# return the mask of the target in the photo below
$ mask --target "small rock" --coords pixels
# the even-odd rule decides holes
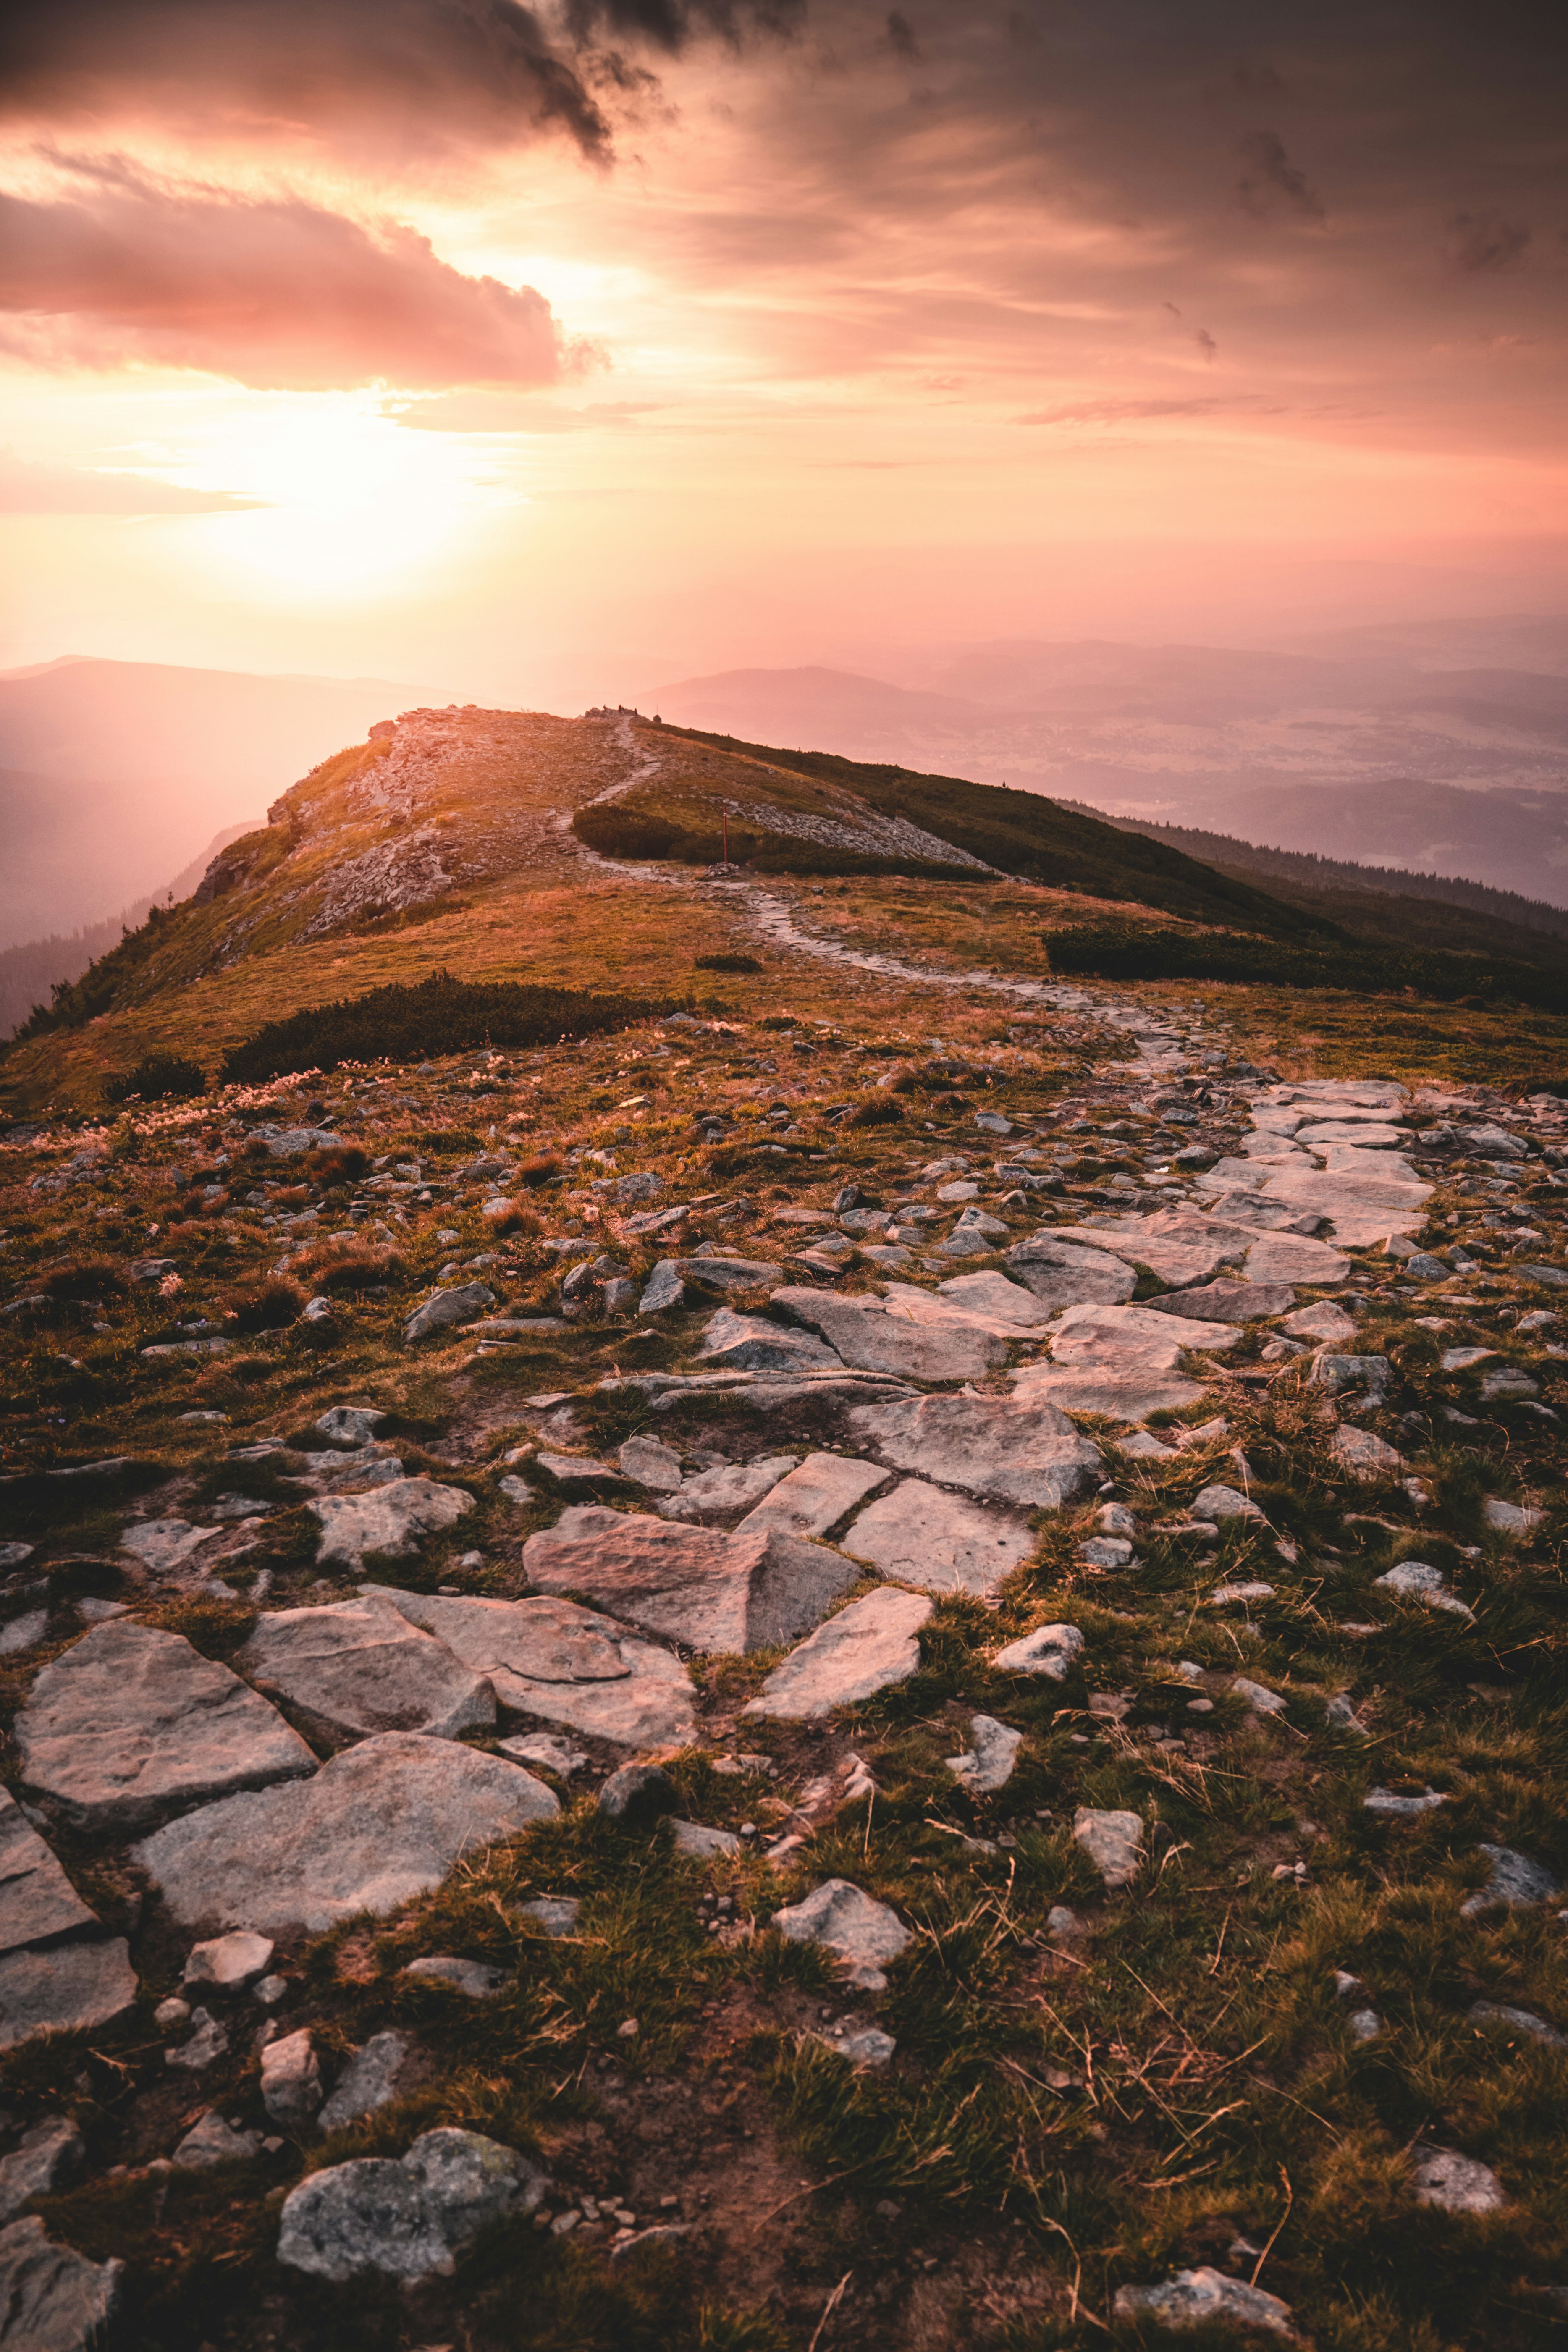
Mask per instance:
[[[1416,1818],[1441,1806],[1447,1801],[1445,1794],[1427,1788],[1423,1795],[1402,1795],[1380,1786],[1373,1789],[1363,1800],[1363,1809],[1392,1818]]]
[[[1137,1813],[1122,1810],[1101,1810],[1079,1806],[1075,1816],[1072,1837],[1097,1867],[1108,1890],[1116,1891],[1131,1884],[1144,1859],[1142,1822]]]
[[[1222,1523],[1231,1519],[1241,1518],[1262,1521],[1265,1516],[1258,1506],[1237,1489],[1224,1484],[1215,1484],[1205,1487],[1194,1498],[1191,1507],[1191,1516],[1194,1520]]]
[[[258,2155],[263,2142],[260,2132],[235,2130],[216,2110],[207,2110],[175,2147],[171,2162],[178,2169],[204,2169],[224,2162],[247,2160]]]
[[[1347,2025],[1353,2040],[1360,2045],[1364,2045],[1378,2038],[1382,2031],[1382,2021],[1377,2012],[1369,2008],[1361,2008],[1347,2013]]]
[[[585,1766],[589,1760],[586,1753],[556,1736],[543,1733],[531,1733],[510,1737],[497,1742],[498,1752],[517,1762],[540,1766],[563,1778],[569,1778]]]
[[[287,2132],[300,2133],[309,2128],[323,2097],[320,2068],[308,2028],[267,2043],[260,2057],[262,2099],[269,2118]]]
[[[1047,1931],[1053,1936],[1067,1936],[1085,1933],[1084,1921],[1068,1906],[1054,1904],[1047,1912]]]
[[[1447,2212],[1460,2214],[1483,2214],[1499,2210],[1506,2201],[1499,2178],[1484,2164],[1458,2153],[1418,2146],[1413,2152],[1412,2187],[1417,2203]]]
[[[1500,2025],[1556,2050],[1568,2049],[1568,2036],[1529,2011],[1481,2000],[1472,2003],[1467,2014],[1476,2023]]]
[[[1101,1570],[1114,1570],[1127,1568],[1133,1559],[1133,1547],[1131,1541],[1120,1537],[1098,1536],[1080,1542],[1077,1549],[1077,1557],[1083,1565]]]
[[[853,1706],[915,1673],[920,1664],[919,1633],[934,1605],[928,1597],[884,1586],[850,1603],[823,1624],[765,1678],[761,1694],[742,1709],[742,1715],[806,1719],[826,1716],[838,1707]]]
[[[447,1291],[438,1291],[416,1310],[404,1328],[405,1341],[412,1343],[436,1331],[472,1322],[497,1302],[495,1293],[480,1283],[472,1283]]]
[[[1268,2293],[1206,2267],[1179,2271],[1161,2285],[1126,2285],[1116,2290],[1112,2315],[1117,2322],[1133,2326],[1145,2319],[1172,2333],[1184,2333],[1229,2324],[1290,2341],[1295,2340],[1291,2306]]]
[[[417,1556],[422,1537],[446,1528],[474,1507],[474,1498],[464,1491],[421,1477],[399,1479],[368,1493],[313,1497],[307,1507],[321,1523],[322,1532],[316,1550],[319,1567],[341,1566],[363,1574],[367,1552],[401,1559]]]
[[[537,2207],[548,2184],[542,2170],[515,2151],[474,2133],[446,2127],[421,2135],[400,2161],[369,2158],[317,2171],[295,2188],[283,2206],[277,2259],[287,2266],[341,2282],[370,2270],[406,2281],[452,2273],[455,2251],[493,2221]]]
[[[1418,1601],[1473,1622],[1473,1612],[1449,1590],[1444,1572],[1426,1563],[1406,1559],[1374,1580],[1374,1588],[1384,1589],[1405,1600]]]
[[[680,1307],[686,1302],[687,1289],[675,1262],[667,1260],[657,1263],[642,1293],[637,1308],[640,1317],[669,1311]]]
[[[1330,1342],[1353,1338],[1356,1327],[1353,1318],[1332,1301],[1323,1300],[1313,1305],[1299,1308],[1283,1318],[1281,1328],[1295,1338]]]
[[[633,1763],[623,1767],[608,1778],[598,1791],[597,1807],[611,1819],[624,1822],[629,1826],[640,1825],[674,1811],[679,1801],[673,1784],[659,1765]]]
[[[531,1899],[516,1906],[517,1916],[538,1925],[548,1937],[558,1937],[571,1935],[575,1929],[581,1910],[581,1903],[579,1898],[543,1896]]]
[[[1363,1738],[1370,1736],[1365,1726],[1359,1719],[1348,1693],[1342,1692],[1332,1696],[1326,1704],[1326,1718],[1331,1725]]]
[[[676,1850],[689,1858],[705,1859],[741,1853],[743,1849],[740,1837],[726,1830],[676,1818],[671,1824]]]
[[[182,1982],[187,1985],[210,1986],[219,1990],[237,1991],[246,1989],[263,1975],[276,1948],[270,1939],[245,1931],[235,1931],[215,1939],[195,1945],[187,1958]]]
[[[498,1967],[458,1957],[430,1955],[407,1964],[400,1973],[417,1981],[439,1983],[471,2000],[495,1999],[503,1990],[508,1980],[506,1971]]]
[[[646,1436],[634,1436],[619,1446],[617,1464],[624,1475],[654,1493],[675,1493],[684,1482],[679,1456],[661,1442]]]
[[[289,1980],[281,1975],[274,1974],[262,1978],[252,1990],[252,1999],[265,2009],[269,2010],[280,2004],[288,1992]]]
[[[1276,1588],[1264,1581],[1252,1580],[1237,1582],[1225,1582],[1215,1588],[1207,1597],[1207,1605],[1214,1607],[1228,1606],[1237,1602],[1247,1605],[1276,1598]]]
[[[1461,1916],[1477,1917],[1495,1909],[1532,1907],[1562,1895],[1561,1882],[1546,1867],[1513,1849],[1483,1843],[1479,1849],[1491,1865],[1488,1884],[1468,1897],[1461,1906]]]
[[[801,1902],[775,1912],[773,1924],[789,1942],[813,1942],[824,1946],[847,1965],[850,1983],[864,1990],[884,1990],[888,1980],[880,1964],[897,1958],[908,1946],[911,1936],[891,1910],[844,1879],[831,1879]]]
[[[854,2027],[843,2024],[824,2029],[812,2037],[858,2069],[885,2067],[896,2053],[897,2043],[894,2037],[876,2027]]]
[[[947,1769],[977,1793],[991,1793],[1004,1787],[1012,1775],[1023,1735],[991,1717],[978,1714],[971,1720],[971,1751],[946,1759]]]
[[[85,2155],[85,2145],[75,2123],[66,2116],[47,2116],[23,2134],[17,2147],[0,2161],[0,2224],[7,2221],[30,2198],[45,2195],[62,2186],[79,2168]],[[0,2310],[0,2345],[5,2341],[4,2312]]]
[[[353,1447],[367,1445],[373,1442],[378,1430],[389,1417],[385,1412],[372,1407],[345,1405],[332,1408],[319,1416],[313,1423],[315,1430],[336,1443]]]
[[[317,2120],[321,2132],[331,2132],[361,2120],[395,2098],[396,2080],[411,2046],[405,2034],[391,2030],[376,2034],[349,2057],[329,2098],[321,2108]]]
[[[1053,1622],[1037,1628],[997,1652],[993,1664],[1005,1671],[1041,1675],[1058,1682],[1064,1680],[1085,1646],[1083,1633],[1074,1625]]]
[[[191,2021],[195,2030],[189,2042],[178,2048],[165,2050],[166,2064],[184,2071],[201,2071],[227,2052],[228,2037],[226,2029],[203,2008],[195,2008],[191,2014]]]
[[[191,2004],[177,1996],[171,1996],[158,2003],[154,2011],[154,2021],[161,2031],[168,2032],[187,2021],[192,2014]]]
[[[1232,1693],[1245,1701],[1250,1712],[1259,1715],[1274,1717],[1283,1716],[1287,1701],[1282,1696],[1246,1677],[1237,1676],[1232,1678],[1229,1687]]]
[[[1403,1458],[1394,1447],[1372,1432],[1341,1426],[1332,1440],[1331,1451],[1336,1460],[1355,1477],[1373,1478],[1394,1475],[1404,1466]]]
[[[1482,1505],[1482,1517],[1488,1528],[1512,1539],[1526,1539],[1545,1516],[1541,1510],[1525,1508],[1499,1497],[1486,1497]]]

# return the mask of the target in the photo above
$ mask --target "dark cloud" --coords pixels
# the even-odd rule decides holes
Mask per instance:
[[[1286,209],[1306,218],[1322,219],[1323,206],[1303,173],[1290,161],[1279,136],[1269,129],[1251,131],[1238,144],[1245,169],[1237,184],[1237,194],[1247,209],[1259,215]]]
[[[330,140],[335,152],[374,152],[402,158],[436,150],[504,146],[553,129],[590,155],[605,155],[612,141],[604,94],[647,89],[650,77],[621,55],[623,47],[674,56],[706,39],[738,46],[749,33],[777,37],[794,29],[805,0],[565,0],[557,9],[529,7],[515,0],[13,0],[0,19],[0,109],[11,118],[64,126],[153,121],[184,135],[248,136],[278,146]]]
[[[119,473],[24,460],[8,451],[0,450],[0,513],[127,515],[197,514],[249,509],[265,502],[214,492],[187,489],[132,472]]]
[[[895,10],[889,13],[886,21],[886,40],[896,55],[910,62],[919,62],[921,53],[919,41],[910,22],[900,12]]]
[[[1531,230],[1489,212],[1476,215],[1462,213],[1456,215],[1449,225],[1447,249],[1450,261],[1462,271],[1481,272],[1503,269],[1520,259],[1531,241]]]
[[[330,389],[382,381],[420,390],[481,384],[541,385],[561,375],[562,343],[548,304],[535,291],[464,276],[441,261],[425,237],[390,222],[375,231],[295,198],[252,202],[204,189],[160,189],[122,171],[100,173],[75,197],[43,203],[0,194],[0,345],[27,358],[100,365],[132,361],[205,371],[259,388]]]

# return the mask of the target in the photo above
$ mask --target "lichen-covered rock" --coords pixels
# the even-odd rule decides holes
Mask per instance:
[[[319,1566],[340,1566],[362,1574],[369,1553],[396,1559],[416,1557],[425,1536],[444,1530],[474,1507],[473,1497],[464,1491],[422,1477],[400,1479],[369,1492],[313,1497],[307,1506],[321,1523],[322,1532],[316,1549]]]
[[[370,2271],[407,2282],[453,2273],[455,2252],[489,2223],[537,2207],[548,2181],[543,2170],[518,2152],[475,2133],[447,2127],[422,2135],[401,2159],[364,2158],[315,2172],[292,2191],[283,2207],[277,2258],[285,2265],[340,2283]]]
[[[341,2071],[335,2086],[316,2117],[321,2132],[339,2130],[379,2109],[396,2096],[396,2083],[411,2046],[406,2034],[390,2029],[371,2037],[362,2048],[353,2053]]]
[[[300,2133],[309,2129],[324,2096],[320,2067],[309,2028],[268,2042],[260,2053],[261,2096],[269,2118],[284,2131]]]
[[[883,1964],[897,1958],[910,1944],[910,1933],[891,1910],[844,1879],[831,1879],[799,1903],[775,1912],[773,1925],[788,1941],[817,1943],[831,1951],[847,1968],[849,1982],[860,1990],[881,1990],[888,1984]]]
[[[547,1593],[581,1593],[613,1616],[703,1653],[739,1653],[790,1642],[816,1625],[834,1599],[855,1579],[853,1566],[826,1548],[768,1530],[728,1535],[591,1505],[566,1509],[555,1526],[528,1538],[523,1562],[531,1580]]]
[[[475,1282],[446,1291],[438,1291],[414,1312],[405,1326],[405,1341],[412,1343],[437,1330],[456,1328],[477,1320],[485,1309],[496,1304],[496,1294],[482,1284]]]
[[[1124,1810],[1102,1810],[1079,1806],[1075,1816],[1072,1836],[1099,1871],[1107,1888],[1114,1892],[1132,1883],[1144,1859],[1142,1822],[1137,1813]]]
[[[1262,2290],[1206,2266],[1176,2272],[1169,2280],[1154,2285],[1127,2285],[1117,2290],[1113,2305],[1113,2319],[1131,2326],[1146,2319],[1169,2333],[1183,2333],[1228,2325],[1295,2342],[1291,2306]]]
[[[60,2188],[80,2166],[86,2149],[80,2132],[68,2116],[46,2116],[23,2134],[16,2148],[0,2161],[0,2224],[9,2221],[26,2201]]]
[[[1041,1675],[1058,1682],[1063,1681],[1086,1645],[1080,1630],[1071,1624],[1057,1622],[1040,1626],[997,1652],[994,1664],[1006,1671]]]
[[[971,1722],[971,1749],[945,1759],[948,1769],[976,1793],[991,1793],[1005,1785],[1012,1774],[1023,1735],[992,1717],[977,1714]]]

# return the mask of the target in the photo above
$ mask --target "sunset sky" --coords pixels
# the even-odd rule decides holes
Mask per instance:
[[[0,665],[78,654],[383,677],[554,708],[732,663],[878,662],[941,640],[1038,635],[1255,641],[1348,620],[1568,606],[1568,460],[1563,435],[1568,250],[1568,17],[1542,6],[1213,0],[911,0],[900,11],[829,0],[574,0],[537,10],[486,0],[21,0],[0,34],[0,488],[6,560]]]

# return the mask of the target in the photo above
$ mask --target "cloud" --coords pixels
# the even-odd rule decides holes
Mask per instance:
[[[1279,136],[1273,131],[1260,130],[1249,133],[1239,142],[1239,152],[1247,167],[1237,184],[1237,193],[1245,208],[1260,215],[1284,208],[1306,218],[1322,219],[1323,206],[1303,174],[1290,161]]]
[[[0,23],[0,111],[15,120],[101,127],[142,121],[185,135],[260,139],[272,147],[330,141],[333,153],[372,152],[401,160],[431,152],[506,147],[549,131],[563,133],[588,155],[605,156],[613,136],[605,102],[647,89],[651,78],[624,58],[621,45],[672,57],[704,40],[739,46],[750,33],[785,37],[798,20],[805,0],[565,0],[551,10],[510,0],[12,0]]]
[[[1140,399],[1109,398],[1068,404],[1020,415],[1014,420],[1017,425],[1036,426],[1097,425],[1170,417],[1207,415],[1236,404],[1215,397]]]
[[[1531,241],[1531,230],[1490,212],[1479,214],[1458,213],[1450,222],[1447,247],[1448,257],[1454,267],[1468,273],[1503,270],[1521,258]]]
[[[250,509],[265,502],[222,493],[187,489],[134,472],[109,472],[26,460],[6,450],[0,450],[0,512],[17,514],[197,514]]]
[[[458,392],[439,394],[388,412],[398,425],[424,431],[529,436],[627,426],[639,415],[656,412],[662,403],[600,403],[579,407],[504,393]]]
[[[98,366],[132,362],[201,370],[259,388],[335,389],[378,382],[426,390],[478,384],[542,385],[561,375],[563,343],[547,301],[535,291],[464,276],[440,260],[424,236],[390,222],[374,230],[295,197],[252,201],[205,189],[162,189],[121,172],[104,173],[79,196],[48,203],[0,194],[0,347],[36,362]]]
[[[909,62],[918,62],[921,55],[919,40],[908,20],[900,12],[895,10],[889,13],[886,21],[886,40],[895,54]]]

